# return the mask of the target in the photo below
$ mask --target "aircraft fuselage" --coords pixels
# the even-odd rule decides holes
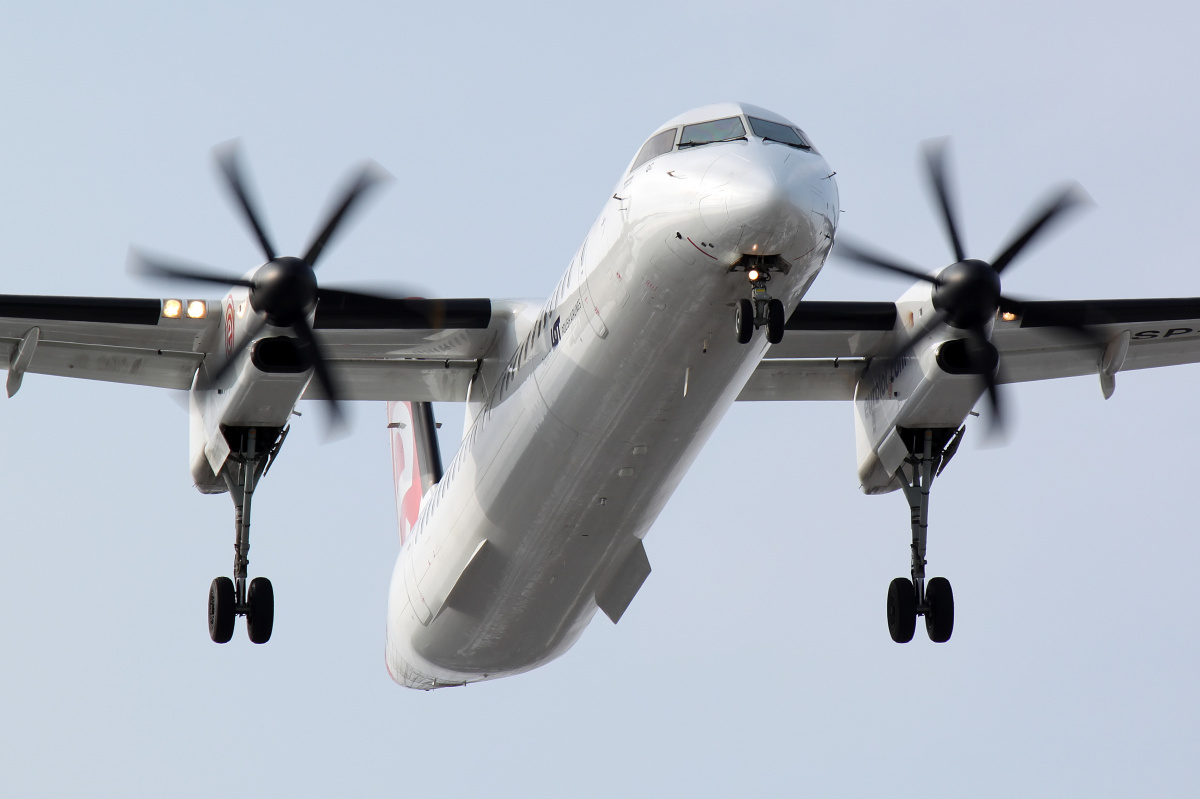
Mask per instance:
[[[441,482],[425,497],[420,519],[401,547],[389,595],[386,659],[391,676],[404,685],[426,689],[506,676],[534,668],[564,653],[577,639],[598,609],[597,596],[611,596],[637,567],[635,551],[701,448],[769,347],[764,327],[745,345],[734,338],[734,305],[751,291],[746,273],[732,268],[752,256],[777,256],[787,269],[772,274],[769,290],[791,313],[824,263],[837,221],[837,190],[828,165],[816,151],[751,137],[667,152],[624,175],[548,301],[517,318],[496,369],[478,374],[469,397],[467,431]],[[762,110],[731,106],[694,112],[668,124],[680,125],[736,114],[763,115]]]

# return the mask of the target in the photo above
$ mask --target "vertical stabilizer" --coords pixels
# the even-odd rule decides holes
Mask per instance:
[[[388,423],[391,442],[397,513],[401,544],[403,544],[418,521],[423,496],[442,478],[442,466],[431,403],[392,401],[387,403]]]

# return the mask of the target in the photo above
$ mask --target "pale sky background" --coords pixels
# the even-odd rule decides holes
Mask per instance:
[[[250,574],[270,576],[277,592],[276,630],[269,645],[210,643],[204,621],[209,581],[232,570],[233,503],[194,491],[186,469],[187,417],[163,391],[32,376],[0,412],[0,787],[5,796],[654,796],[671,795],[1106,796],[1194,794],[1200,789],[1196,514],[1198,368],[1122,374],[1108,403],[1093,378],[1021,386],[1008,393],[1013,429],[1006,448],[981,449],[976,428],[933,492],[930,573],[951,578],[958,603],[952,642],[892,644],[883,613],[888,581],[908,572],[908,512],[902,496],[864,497],[855,480],[851,407],[839,404],[738,405],[730,412],[645,541],[654,571],[618,627],[601,615],[561,660],[517,678],[424,694],[393,685],[382,664],[386,590],[398,547],[382,404],[356,406],[353,435],[323,446],[320,413],[306,413],[256,497]],[[765,105],[802,125],[839,175],[844,230],[932,269],[950,260],[916,168],[920,141],[951,134],[968,252],[988,258],[1046,189],[1077,178],[1097,202],[1004,275],[1012,294],[1059,299],[1200,295],[1195,223],[1200,214],[1199,10],[1181,3],[473,3],[142,3],[6,3],[0,10],[0,292],[161,297],[172,291],[125,274],[130,242],[239,272],[256,264],[256,248],[214,181],[210,147],[240,135],[273,236],[285,251],[300,251],[332,189],[351,165],[372,156],[398,178],[326,255],[323,282],[417,286],[432,296],[545,297],[634,152],[659,123],[693,106],[730,99]],[[907,286],[831,261],[809,298],[891,300]],[[461,431],[461,408],[438,406],[448,458]],[[747,475],[749,450],[774,452]]]

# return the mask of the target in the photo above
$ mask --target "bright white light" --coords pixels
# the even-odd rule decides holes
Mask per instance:
[[[207,311],[207,305],[205,301],[201,300],[190,300],[187,304],[187,316],[192,319],[200,319],[205,318]]]
[[[181,317],[183,309],[182,301],[177,299],[168,299],[164,301],[162,313],[163,317],[173,319],[177,319]]]
[[[747,274],[750,281],[754,282],[758,280],[760,276],[760,272],[756,269],[750,269]]]

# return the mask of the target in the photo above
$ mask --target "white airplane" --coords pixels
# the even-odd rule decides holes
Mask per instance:
[[[1003,296],[999,279],[1027,244],[1078,201],[1075,188],[1060,192],[990,263],[967,258],[959,237],[940,147],[928,150],[931,182],[954,254],[953,264],[929,273],[842,243],[838,251],[859,262],[913,277],[919,282],[894,303],[802,301],[832,249],[840,209],[834,172],[797,126],[777,114],[747,104],[720,104],[692,110],[660,126],[637,153],[549,298],[543,304],[479,299],[394,299],[317,286],[314,267],[342,220],[381,176],[371,165],[357,174],[302,257],[279,256],[261,224],[232,148],[217,153],[226,181],[263,250],[265,263],[236,278],[140,255],[134,261],[146,273],[231,286],[223,300],[0,296],[0,329],[11,397],[27,372],[190,390],[190,473],[201,493],[230,492],[236,506],[234,576],[214,579],[208,599],[209,634],[218,644],[230,640],[239,615],[256,644],[271,637],[275,597],[266,578],[247,580],[251,503],[255,487],[278,454],[300,399],[326,400],[336,423],[341,401],[387,401],[401,542],[390,591],[385,656],[391,678],[408,687],[428,689],[508,676],[535,668],[566,652],[599,609],[617,623],[651,571],[643,539],[713,429],[735,400],[849,400],[855,408],[859,481],[868,495],[903,490],[911,512],[911,569],[888,588],[887,620],[894,641],[910,641],[920,615],[932,641],[948,641],[955,621],[950,583],[925,576],[929,489],[957,449],[973,407],[985,396],[999,421],[999,384],[1096,373],[1107,398],[1118,371],[1200,361],[1200,299],[1031,302]],[[466,414],[464,439],[443,472],[431,402],[463,402]],[[748,450],[747,465],[771,455]]]

